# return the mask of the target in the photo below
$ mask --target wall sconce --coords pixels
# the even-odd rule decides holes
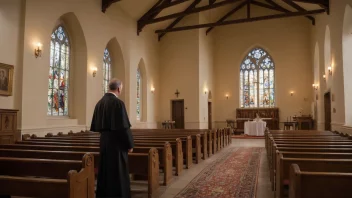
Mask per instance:
[[[292,91],[291,90],[290,95],[293,96],[294,92]]]
[[[225,96],[227,100],[229,98],[229,94],[227,94]]]
[[[324,81],[326,79],[326,75],[324,73],[323,77]]]
[[[312,85],[315,90],[318,90],[318,84],[314,84]]]
[[[154,87],[151,87],[151,93],[154,93],[155,89]]]
[[[209,89],[204,89],[204,93],[207,94],[208,90]]]
[[[332,67],[330,65],[328,68],[329,75],[332,75]]]
[[[41,57],[42,49],[41,48],[42,44],[41,43],[37,43],[36,45],[36,49],[35,47],[34,52],[35,58]]]
[[[92,72],[93,77],[96,77],[97,72],[97,68],[93,68],[92,71],[93,69],[93,74]]]

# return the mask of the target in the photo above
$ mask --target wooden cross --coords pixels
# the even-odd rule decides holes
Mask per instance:
[[[177,99],[180,93],[178,90],[178,88],[175,93],[175,94],[177,97]]]

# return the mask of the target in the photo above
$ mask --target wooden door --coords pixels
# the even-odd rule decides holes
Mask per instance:
[[[327,130],[331,131],[331,99],[330,92],[329,92],[324,95],[324,103],[325,119],[325,130]]]
[[[208,129],[212,129],[212,103],[210,102],[208,102]]]
[[[178,129],[184,129],[184,100],[173,100],[172,103],[172,120],[175,121],[175,128]]]

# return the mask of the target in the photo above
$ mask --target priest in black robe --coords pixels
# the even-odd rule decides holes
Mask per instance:
[[[100,132],[100,159],[98,171],[96,198],[131,198],[130,187],[129,169],[128,162],[128,153],[133,151],[133,138],[130,129],[131,126],[129,121],[124,102],[118,98],[122,90],[122,82],[116,79],[112,79],[109,84],[109,92],[105,94],[101,100],[96,104],[90,130],[96,132]]]

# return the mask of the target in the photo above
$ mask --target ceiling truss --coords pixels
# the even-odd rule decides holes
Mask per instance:
[[[156,4],[145,13],[137,22],[137,35],[141,32],[146,25],[160,22],[172,19],[175,19],[171,24],[164,29],[154,31],[158,34],[159,41],[166,33],[171,32],[180,31],[203,28],[208,28],[206,31],[207,34],[215,28],[215,27],[233,24],[244,23],[265,20],[301,16],[305,16],[315,26],[315,19],[312,15],[323,13],[329,14],[329,0],[281,0],[287,5],[291,7],[294,11],[289,10],[278,4],[272,0],[267,0],[263,1],[257,0],[225,0],[221,1],[213,0],[208,1],[207,5],[197,6],[202,0],[159,0]],[[235,4],[233,8],[215,22],[212,23],[200,24],[188,26],[175,27],[185,16],[213,9],[227,5],[230,5]],[[184,11],[158,17],[158,16],[164,9],[181,4],[187,2],[192,2]],[[280,12],[278,14],[256,17],[252,16],[252,6],[257,6]],[[320,9],[312,10],[306,10],[295,2],[315,4],[320,6]],[[241,9],[246,9],[246,17],[234,20],[229,20],[229,18]],[[121,0],[102,0],[102,7],[103,13],[111,4]]]
[[[121,0],[102,0],[102,12],[105,13],[107,9],[108,8],[114,3],[118,2],[119,1]]]

